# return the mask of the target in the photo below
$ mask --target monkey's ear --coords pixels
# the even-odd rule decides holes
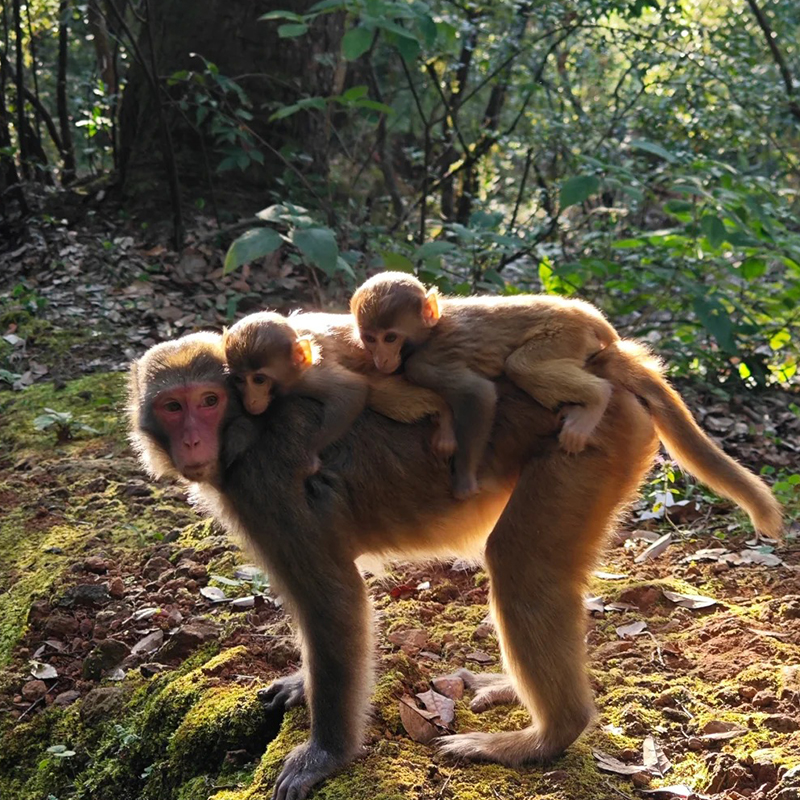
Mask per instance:
[[[439,291],[434,287],[427,292],[422,312],[423,322],[427,327],[434,327],[438,322],[441,315],[439,304]]]
[[[315,347],[313,342],[310,338],[305,337],[298,338],[294,345],[293,352],[293,362],[295,366],[304,369],[314,364],[316,360]]]
[[[227,326],[223,326],[222,333],[222,343],[223,347],[224,347],[226,343],[229,336],[229,330]]]

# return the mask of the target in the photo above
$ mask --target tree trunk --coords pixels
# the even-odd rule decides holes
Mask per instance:
[[[153,87],[151,63],[156,63],[162,99],[166,98],[166,111],[181,187],[193,196],[208,196],[210,179],[226,207],[253,210],[251,195],[261,199],[287,165],[277,153],[287,144],[312,157],[302,168],[317,179],[326,175],[328,134],[324,114],[301,112],[274,124],[267,121],[279,103],[291,104],[307,96],[328,96],[333,88],[335,65],[315,60],[317,55],[336,49],[343,28],[339,15],[322,15],[305,36],[281,40],[276,32],[280,21],[258,21],[260,15],[279,8],[302,14],[314,0],[262,0],[256,3],[226,0],[161,0],[151,3],[150,31],[140,30],[120,112],[120,164],[124,192],[134,203],[162,207],[167,179],[163,156],[164,138],[159,128],[158,97]],[[209,131],[211,120],[208,116],[198,129],[192,96],[200,87],[168,86],[166,80],[178,70],[204,71],[204,63],[197,55],[216,65],[221,75],[236,81],[251,99],[253,119],[239,122],[252,132],[264,165],[252,163],[245,173],[237,169],[219,173],[214,171],[223,157]],[[178,109],[177,100],[185,94],[190,101],[187,109]]]
[[[69,0],[60,0],[59,5],[58,69],[57,74],[57,104],[63,160],[63,167],[61,177],[61,182],[65,187],[75,179],[76,169],[74,150],[72,140],[66,88],[69,27],[69,17],[70,13]]]

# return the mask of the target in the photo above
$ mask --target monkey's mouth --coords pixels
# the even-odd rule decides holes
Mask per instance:
[[[210,478],[212,471],[211,466],[205,462],[201,464],[189,465],[185,465],[181,471],[182,475],[188,480],[194,482],[201,482],[206,481]]]

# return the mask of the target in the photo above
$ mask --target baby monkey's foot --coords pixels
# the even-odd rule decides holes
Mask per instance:
[[[479,489],[479,484],[476,475],[472,473],[462,474],[456,473],[453,480],[453,493],[456,498],[460,500],[468,499],[478,493]]]
[[[559,437],[559,443],[566,452],[574,454],[582,451],[587,445],[589,438],[594,431],[599,421],[596,410],[582,406],[571,406],[565,412],[563,425]]]
[[[431,443],[433,453],[437,456],[443,459],[447,459],[453,456],[457,448],[457,442],[452,427],[440,422],[436,427],[433,433]]]

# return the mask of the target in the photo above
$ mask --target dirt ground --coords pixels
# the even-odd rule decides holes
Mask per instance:
[[[122,418],[125,363],[152,343],[199,325],[220,325],[233,302],[242,311],[261,303],[282,307],[320,300],[309,274],[269,264],[237,278],[220,278],[218,248],[205,242],[179,257],[134,231],[100,221],[89,237],[55,224],[32,234],[23,250],[0,258],[0,511],[0,797],[4,800],[240,800],[267,796],[284,754],[308,734],[307,712],[297,708],[281,722],[264,714],[255,692],[297,666],[298,652],[279,598],[246,552],[190,508],[180,487],[146,480],[127,446]],[[612,540],[587,593],[587,643],[598,710],[597,723],[559,760],[546,766],[516,769],[444,762],[427,741],[431,732],[512,729],[528,724],[524,709],[510,704],[475,714],[459,682],[430,683],[464,666],[477,671],[500,669],[496,636],[487,615],[487,576],[478,566],[462,562],[397,566],[380,579],[369,578],[379,633],[379,672],[365,757],[317,790],[315,798],[355,798],[612,800],[637,797],[800,799],[800,547],[798,543],[800,420],[797,397],[775,392],[742,397],[686,386],[690,403],[705,427],[733,454],[755,469],[764,468],[789,513],[789,536],[779,547],[755,540],[742,514],[683,478],[664,460]],[[417,694],[438,716],[423,713]]]

